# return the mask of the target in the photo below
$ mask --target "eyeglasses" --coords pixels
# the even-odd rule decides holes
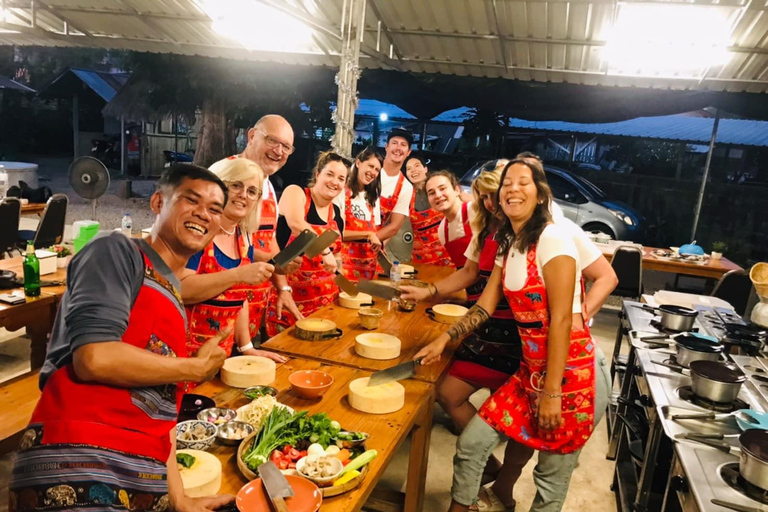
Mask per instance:
[[[231,181],[227,183],[229,191],[235,194],[239,194],[245,190],[245,193],[247,198],[252,200],[256,200],[260,198],[263,192],[258,188],[254,186],[249,187],[245,189],[245,185],[240,181]]]
[[[291,145],[282,142],[273,137],[265,132],[260,130],[260,132],[264,135],[265,141],[268,147],[273,148],[280,146],[282,147],[283,151],[289,155],[295,151],[295,147]]]

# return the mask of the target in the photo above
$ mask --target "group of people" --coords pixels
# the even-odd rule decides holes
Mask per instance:
[[[473,182],[471,196],[462,192],[452,172],[427,170],[427,161],[411,153],[412,135],[399,127],[390,132],[383,157],[373,148],[365,148],[351,161],[332,151],[320,153],[306,188],[290,184],[279,197],[270,180],[294,151],[294,135],[289,123],[278,115],[267,115],[249,129],[246,150],[206,168],[177,164],[164,173],[150,202],[156,217],[149,239],[132,241],[118,234],[96,238],[74,258],[40,378],[42,395],[15,459],[10,489],[11,510],[41,510],[53,507],[148,510],[214,510],[232,501],[230,496],[191,499],[184,496],[175,462],[174,427],[178,401],[184,392],[215,375],[228,356],[240,354],[261,355],[282,363],[283,356],[254,346],[332,302],[340,292],[333,278],[340,272],[352,282],[377,276],[379,252],[386,251],[394,259],[456,268],[449,276],[426,287],[400,286],[403,300],[433,300],[465,290],[471,309],[459,322],[416,354],[422,365],[437,362],[447,348],[455,351],[455,360],[437,386],[437,399],[459,429],[450,511],[481,510],[514,511],[513,487],[534,450],[540,452],[533,477],[538,490],[531,511],[560,511],[579,452],[605,410],[610,386],[605,360],[589,333],[588,322],[616,285],[616,277],[607,261],[577,226],[564,218],[552,197],[540,159],[530,153],[491,163]],[[272,264],[274,256],[304,230],[337,232],[341,237],[316,257],[301,256],[282,266]],[[491,395],[478,412],[468,399],[480,388],[490,388]],[[493,458],[491,451],[502,441],[508,442],[503,462]],[[593,283],[585,294],[584,279]]]

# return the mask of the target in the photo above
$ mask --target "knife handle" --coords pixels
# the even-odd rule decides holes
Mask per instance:
[[[272,504],[273,504],[276,511],[277,512],[289,512],[289,510],[285,502],[283,497],[274,497],[276,498],[272,499]]]

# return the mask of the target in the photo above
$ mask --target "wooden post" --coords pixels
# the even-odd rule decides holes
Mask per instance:
[[[126,139],[125,124],[125,120],[123,116],[121,116],[120,123],[121,134],[120,138],[121,144],[120,156],[121,160],[121,164],[120,168],[121,170],[121,174],[126,175]]]

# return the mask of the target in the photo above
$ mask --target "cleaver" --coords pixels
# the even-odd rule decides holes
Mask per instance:
[[[366,293],[387,300],[391,300],[400,296],[400,290],[384,283],[365,280],[360,280],[357,285],[357,291]]]
[[[302,255],[317,237],[315,233],[308,229],[306,229],[295,237],[293,241],[271,259],[269,261],[270,264],[283,268],[294,259]]]
[[[355,284],[347,279],[341,272],[337,270],[334,278],[334,282],[338,285],[340,289],[352,297],[356,296],[359,292]]]
[[[378,255],[378,262],[386,276],[388,277],[390,273],[393,264],[387,257],[383,250],[381,250]]]
[[[409,361],[389,368],[384,370],[377,371],[372,374],[368,382],[367,387],[382,385],[390,382],[404,380],[413,377],[418,366],[420,366],[421,358],[413,361]]]
[[[320,254],[333,244],[339,237],[339,233],[330,229],[328,229],[320,235],[305,249],[304,254],[309,258],[313,258]]]

